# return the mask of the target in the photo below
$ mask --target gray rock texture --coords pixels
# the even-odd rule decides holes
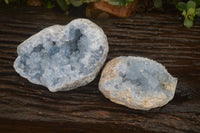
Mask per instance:
[[[65,91],[73,89],[87,84],[93,80],[96,76],[100,70],[104,63],[106,59],[108,51],[108,45],[107,38],[102,29],[98,26],[89,20],[85,19],[75,19],[68,24],[64,26],[58,25],[51,26],[42,30],[38,33],[32,36],[19,45],[17,49],[18,56],[14,63],[14,68],[22,77],[27,78],[30,82],[48,87],[49,90],[53,92],[60,91]]]
[[[126,57],[124,56],[120,56],[108,62],[103,70],[100,80],[99,85],[99,90],[103,93],[105,97],[116,103],[124,105],[130,108],[144,110],[148,110],[153,108],[160,107],[168,103],[174,96],[175,91],[177,82],[177,78],[172,77],[167,71],[164,66],[157,62],[146,58],[140,57],[134,57],[130,56]]]

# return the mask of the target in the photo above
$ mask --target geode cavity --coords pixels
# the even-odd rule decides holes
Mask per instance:
[[[114,59],[107,63],[102,73],[101,78],[99,84],[99,90],[103,93],[105,97],[116,103],[121,104],[134,109],[148,110],[156,107],[160,107],[168,103],[174,96],[175,91],[177,82],[177,78],[172,77],[167,71],[164,66],[157,62],[146,58],[127,56],[129,57],[122,56]]]
[[[102,29],[98,26],[89,20],[85,19],[77,19],[72,21],[66,26],[56,25],[46,28],[31,37],[18,46],[17,50],[18,56],[14,63],[14,68],[22,77],[27,78],[30,82],[48,87],[49,90],[53,92],[60,91],[70,90],[87,84],[93,80],[103,65],[106,59],[108,51],[108,45],[107,38]]]

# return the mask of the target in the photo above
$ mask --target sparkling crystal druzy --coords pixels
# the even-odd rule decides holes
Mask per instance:
[[[116,103],[121,104],[134,109],[148,110],[153,108],[162,106],[168,103],[174,96],[175,91],[177,82],[177,78],[172,77],[167,71],[164,66],[160,64],[155,61],[145,58],[139,57],[135,57],[127,56],[129,57],[122,56],[114,59],[107,63],[102,73],[101,78],[99,84],[99,90],[103,93],[105,97]]]
[[[87,84],[93,80],[103,65],[106,59],[108,51],[108,45],[107,38],[102,29],[98,26],[89,20],[85,19],[77,19],[72,21],[66,26],[56,25],[46,28],[31,37],[18,46],[17,50],[18,56],[14,63],[14,68],[22,77],[27,78],[30,82],[48,87],[49,90],[53,92],[60,91],[70,90]]]

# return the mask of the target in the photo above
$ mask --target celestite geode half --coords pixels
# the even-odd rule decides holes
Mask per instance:
[[[108,62],[103,70],[99,84],[99,90],[103,93],[105,97],[116,103],[121,104],[134,109],[148,110],[156,107],[160,107],[168,103],[174,96],[175,91],[177,82],[177,78],[172,77],[167,71],[164,66],[157,62],[146,58],[129,56],[128,57],[124,56],[120,56]]]
[[[104,63],[106,59],[108,51],[108,45],[107,38],[102,29],[98,26],[89,20],[85,19],[75,19],[68,24],[64,26],[58,25],[51,26],[42,30],[38,33],[32,36],[19,45],[17,49],[18,56],[14,63],[14,68],[22,77],[27,78],[30,82],[41,85],[46,86],[49,90],[53,92],[60,91],[65,91],[73,89],[87,84],[92,81],[100,70]]]

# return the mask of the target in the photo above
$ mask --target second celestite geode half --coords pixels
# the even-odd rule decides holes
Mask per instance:
[[[146,58],[141,57],[125,56],[121,56],[116,58],[115,58],[106,64],[105,68],[103,70],[99,84],[99,90],[103,93],[105,97],[116,103],[121,104],[134,109],[148,110],[156,107],[160,107],[168,103],[174,96],[175,90],[176,90],[177,78],[172,77],[167,71],[164,66],[157,62]]]

